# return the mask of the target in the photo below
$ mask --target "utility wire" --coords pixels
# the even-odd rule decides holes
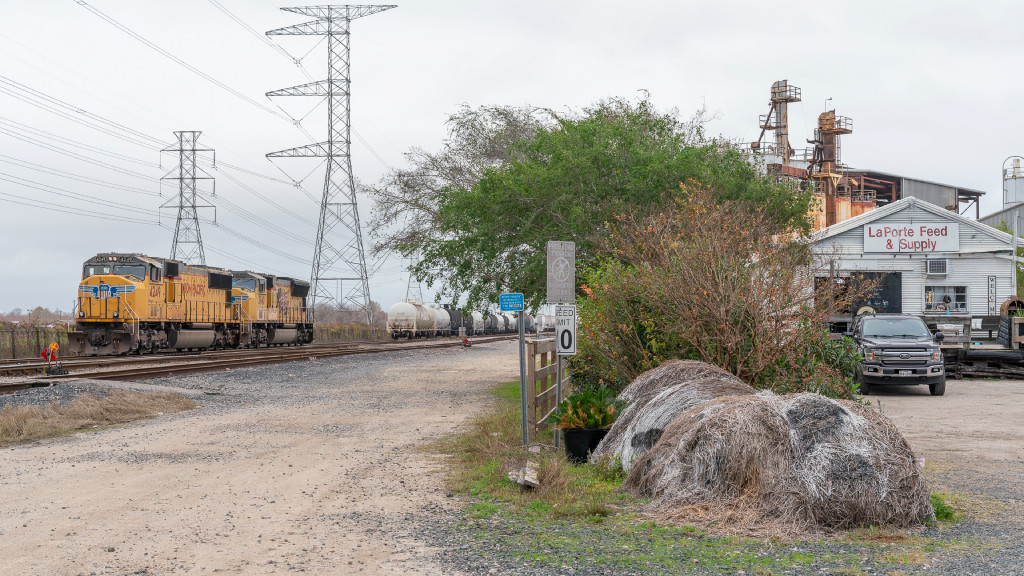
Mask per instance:
[[[92,6],[83,0],[75,0],[78,4],[143,44],[179,65],[235,96],[281,119],[293,123],[295,119],[286,114],[281,113],[247,96],[243,93],[214,78],[160,47],[143,36]]]
[[[0,197],[5,201],[16,204],[53,211],[75,215],[121,222],[144,224],[152,225],[156,222],[129,217],[125,217],[97,212],[39,200],[4,192],[0,192]]]
[[[131,187],[120,184],[78,175],[23,160],[0,154],[0,162],[4,162],[25,168],[86,183],[102,185],[108,188],[112,188],[135,193],[156,196],[161,196],[159,193]]]
[[[43,136],[60,143],[88,150],[101,155],[149,167],[157,167],[157,164],[103,149],[90,144],[84,143],[26,125],[22,123],[0,116],[0,125],[5,125],[12,130],[17,130],[38,136]]]
[[[145,215],[155,215],[154,211],[140,207],[121,203],[108,201],[93,196],[77,193],[6,173],[0,172],[0,180],[41,191],[46,192],[76,200],[86,200],[92,203],[107,206],[115,209],[138,213]]]
[[[85,162],[106,168],[127,175],[150,181],[154,180],[152,176],[129,170],[124,169],[117,166],[76,153],[60,147],[49,144],[45,142],[0,128],[0,134],[5,134],[17,139]]]
[[[143,146],[158,148],[163,146],[164,141],[97,115],[59,99],[29,87],[0,74],[0,90],[23,101],[109,134],[111,129],[126,133],[116,136],[131,141],[132,138],[149,142]],[[86,117],[96,123],[106,126],[106,128],[100,128],[85,122]],[[14,90],[27,94],[28,96],[14,94]]]

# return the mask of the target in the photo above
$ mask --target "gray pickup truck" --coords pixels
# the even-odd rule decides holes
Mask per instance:
[[[854,376],[863,395],[871,394],[872,385],[901,385],[928,384],[931,395],[940,396],[944,394],[946,378],[942,354],[938,343],[944,338],[941,332],[932,335],[924,321],[919,317],[900,314],[868,314],[857,316],[848,335],[854,339],[862,359],[855,371]]]

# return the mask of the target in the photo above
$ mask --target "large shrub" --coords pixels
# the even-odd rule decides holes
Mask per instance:
[[[598,240],[604,254],[597,266],[584,272],[584,296],[580,300],[580,353],[574,363],[578,378],[585,384],[604,383],[620,389],[642,372],[670,358],[697,359],[719,366],[757,387],[782,392],[813,391],[835,397],[853,397],[854,387],[850,375],[854,356],[848,342],[832,341],[824,327],[829,312],[855,296],[836,282],[813,282],[812,270],[826,268],[794,232],[753,203],[721,201],[718,196],[693,183],[682,187],[681,199],[669,210],[656,216],[638,217],[623,215],[606,227]]]

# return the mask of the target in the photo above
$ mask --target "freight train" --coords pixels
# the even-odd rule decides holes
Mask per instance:
[[[153,353],[160,349],[191,350],[242,348],[306,344],[313,340],[313,323],[305,302],[311,286],[306,281],[246,271],[241,272],[206,266],[192,266],[179,261],[136,254],[102,253],[84,262],[76,309],[76,330],[69,333],[69,349],[81,355],[115,355]]]
[[[517,316],[511,313],[468,312],[450,307],[434,308],[411,302],[398,302],[390,308],[387,315],[387,328],[392,339],[459,335],[462,327],[466,336],[514,333],[518,331]],[[534,319],[527,313],[525,327],[527,332],[534,330]]]

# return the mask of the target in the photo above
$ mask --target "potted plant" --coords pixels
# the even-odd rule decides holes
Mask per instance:
[[[547,420],[563,431],[567,456],[570,461],[576,463],[585,463],[590,453],[595,450],[625,406],[625,402],[617,398],[614,392],[605,385],[599,387],[580,390],[573,393],[560,403]]]

